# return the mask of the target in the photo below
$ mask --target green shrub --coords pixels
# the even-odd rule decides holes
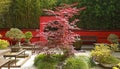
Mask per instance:
[[[0,39],[0,49],[4,49],[8,47],[10,45],[8,41],[6,40],[4,40]]]
[[[113,56],[109,56],[106,60],[105,62],[104,60],[104,63],[111,64],[116,64],[120,63],[120,59],[117,58]]]
[[[65,62],[66,62],[66,65],[62,68],[65,69],[90,69],[91,66],[93,62],[90,61],[92,60],[88,57],[84,56],[80,56],[78,57],[72,57],[68,58]]]
[[[61,60],[62,55],[54,54],[53,54],[50,56],[44,54],[40,54],[36,56],[34,61],[34,65],[37,66],[38,69],[56,69],[57,65]]]
[[[96,61],[100,63],[108,62],[107,61],[107,59],[110,55],[111,57],[111,51],[109,46],[102,44],[98,46],[95,46],[95,49],[91,51],[91,55],[94,59]]]
[[[111,52],[110,47],[106,45],[102,44],[100,46],[96,46],[94,50],[92,50],[91,55],[94,59],[96,61],[100,63],[107,64],[116,64],[120,62],[120,60],[112,55]]]
[[[29,43],[31,38],[33,37],[32,32],[28,31],[26,32],[25,33],[25,39],[26,43]]]

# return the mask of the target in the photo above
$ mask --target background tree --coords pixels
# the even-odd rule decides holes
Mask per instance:
[[[3,15],[7,13],[8,13],[9,9],[9,7],[12,1],[10,0],[0,0],[0,28],[4,28],[5,24],[5,20]]]
[[[84,6],[85,6],[88,8],[84,11],[78,12],[81,13],[81,16],[74,16],[74,18],[78,18],[82,21],[77,25],[81,28],[86,29],[93,29],[97,30],[104,29],[120,29],[120,10],[120,1],[118,0],[109,0],[111,1],[103,0],[91,0],[93,1],[87,0],[0,0],[0,8],[1,6],[0,13],[0,28],[10,28],[14,27],[23,28],[39,28],[39,17],[42,15],[44,15],[44,11],[43,13],[42,9],[52,9],[56,6],[58,6],[64,3],[69,4],[77,2],[78,4],[77,8]],[[72,19],[71,20],[72,22]]]
[[[9,8],[8,12],[2,15],[4,18],[4,23],[3,25],[5,26],[1,27],[0,28],[10,28],[14,27],[21,28],[39,28],[39,18],[41,14],[42,16],[42,9],[44,8],[48,8],[46,9],[53,7],[54,3],[55,5],[56,0],[49,0],[51,1],[45,0],[10,0],[11,2],[9,6],[7,7]]]

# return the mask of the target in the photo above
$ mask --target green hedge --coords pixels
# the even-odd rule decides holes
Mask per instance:
[[[92,1],[88,0],[81,0],[80,5],[82,6],[86,6],[87,8],[85,11],[81,12],[81,16],[80,17],[82,25],[81,26],[82,28],[91,29],[120,29],[120,7],[119,8],[120,4],[120,1],[118,0],[109,0],[111,1],[105,0],[90,0]]]
[[[109,0],[111,1],[105,0],[64,0],[64,3],[66,3],[70,4],[76,2],[79,4],[77,7],[81,7],[86,6],[87,9],[84,11],[80,12],[80,16],[76,16],[76,18],[79,18],[81,22],[79,23],[78,24],[79,27],[85,29],[99,29],[97,30],[102,29],[120,29],[120,7],[119,8],[120,4],[120,1],[118,0]],[[61,4],[63,1],[62,0],[58,0],[58,4]]]
[[[120,29],[120,6],[120,1],[118,0],[109,0],[111,1],[105,0],[1,0],[0,3],[0,28],[9,28],[13,27],[22,28],[39,28],[39,18],[44,12],[41,10],[44,8],[51,9],[56,6],[58,6],[63,3],[66,3],[71,4],[75,2],[77,2],[79,5],[76,7],[81,7],[86,6],[87,9],[84,11],[80,12],[80,16],[76,16],[75,18],[79,18],[80,19],[80,23],[78,23],[78,25],[80,28],[87,29]]]

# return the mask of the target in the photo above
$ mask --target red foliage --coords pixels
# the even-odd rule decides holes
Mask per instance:
[[[75,25],[77,21],[78,21],[80,20],[76,19],[71,22],[69,22],[70,17],[71,18],[76,14],[78,14],[78,12],[85,9],[85,7],[80,8],[72,7],[77,4],[75,4],[69,5],[65,4],[61,6],[56,8],[56,10],[52,11],[54,10],[48,10],[44,9],[44,12],[45,10],[46,14],[51,15],[55,15],[57,19],[49,22],[47,23],[44,29],[44,33],[45,37],[48,41],[48,47],[58,47],[66,49],[72,52],[73,49],[72,44],[75,40],[75,36],[79,36],[71,31],[73,29],[78,29],[77,26],[78,25]]]

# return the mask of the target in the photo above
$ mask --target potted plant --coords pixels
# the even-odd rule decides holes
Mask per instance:
[[[114,43],[117,44],[119,43],[119,37],[115,34],[110,34],[107,38],[107,40],[114,44]]]
[[[8,41],[6,40],[4,40],[0,39],[0,49],[5,49],[10,45]]]
[[[102,44],[98,46],[97,45],[93,51],[92,49],[91,55],[94,61],[99,63],[101,65],[105,67],[111,68],[113,66],[119,63],[120,61],[119,59],[111,54],[111,50],[109,46]]]
[[[114,51],[118,51],[116,50],[120,49],[119,41],[119,37],[115,34],[110,34],[107,38],[107,40],[111,42],[113,44],[110,45],[111,49],[114,49]]]
[[[29,43],[28,44],[30,43],[30,39],[33,37],[32,32],[28,31],[25,33],[25,43]]]
[[[20,51],[17,49],[21,49],[19,48],[21,44],[21,39],[24,38],[24,34],[20,29],[16,28],[11,28],[10,30],[6,32],[5,36],[9,38],[13,41],[17,41],[16,42],[15,46],[17,46],[17,47],[13,47],[12,45],[12,51]],[[14,48],[14,49],[13,50],[13,48]]]
[[[74,43],[73,42],[73,46],[74,46],[76,50],[81,50],[82,43],[82,39],[81,41],[80,37],[76,37],[76,39]]]

